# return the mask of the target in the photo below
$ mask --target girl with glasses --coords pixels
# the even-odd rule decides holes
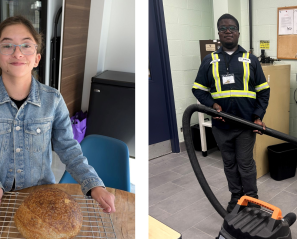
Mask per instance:
[[[87,164],[87,160],[83,155],[79,144],[73,137],[72,129],[68,110],[61,94],[55,89],[40,83],[32,76],[32,69],[38,66],[42,51],[42,35],[38,34],[30,22],[22,16],[8,18],[0,24],[0,140],[0,203],[4,192],[16,190],[38,185],[55,183],[55,178],[51,169],[52,155],[52,148],[59,156],[61,160],[66,166],[67,171],[72,175],[75,180],[81,184],[82,191],[85,195],[89,194],[99,203],[106,213],[115,212],[114,201],[114,195],[106,190],[102,181],[98,176],[94,168]]]

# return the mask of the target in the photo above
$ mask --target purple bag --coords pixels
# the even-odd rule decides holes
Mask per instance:
[[[75,115],[70,118],[71,120],[74,137],[74,139],[75,139],[80,143],[84,138],[86,130],[87,114],[87,110],[84,114],[82,111],[80,111],[75,114]]]

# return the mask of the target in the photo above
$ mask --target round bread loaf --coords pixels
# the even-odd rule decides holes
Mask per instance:
[[[21,234],[27,239],[67,239],[75,237],[79,232],[82,226],[83,218],[80,207],[76,201],[69,195],[63,191],[53,188],[41,189],[34,192],[26,198],[15,213],[14,219],[16,226]]]

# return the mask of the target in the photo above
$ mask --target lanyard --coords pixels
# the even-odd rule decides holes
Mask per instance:
[[[228,75],[229,73],[229,64],[234,54],[234,53],[231,55],[229,60],[227,63],[226,56],[227,53],[224,52],[223,54],[226,66],[227,72]]]

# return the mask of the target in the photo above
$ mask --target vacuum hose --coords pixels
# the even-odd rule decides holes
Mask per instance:
[[[185,111],[183,115],[182,121],[183,127],[183,132],[185,143],[189,158],[195,174],[205,194],[215,209],[223,218],[228,214],[227,212],[220,203],[215,196],[209,186],[200,167],[199,163],[197,159],[193,143],[190,122],[192,114],[197,111],[200,111],[200,106],[202,105],[197,105],[193,104],[195,105],[190,105]]]
[[[194,105],[196,104],[189,106],[189,108],[192,107],[198,111],[216,117],[221,117],[230,123],[240,125],[253,130],[258,130],[262,132],[264,134],[286,141],[295,145],[297,145],[297,138],[294,137],[278,131],[274,130],[270,128],[266,127],[266,130],[263,130],[263,127],[247,120],[240,118],[224,112],[218,112],[214,109],[200,104]]]
[[[262,126],[255,124],[251,122],[224,112],[218,112],[214,109],[200,104],[193,104],[188,107],[184,112],[182,121],[183,127],[183,131],[185,143],[189,158],[195,174],[204,192],[208,199],[219,214],[224,218],[228,213],[223,207],[217,199],[210,188],[206,180],[198,162],[195,151],[192,138],[192,134],[190,124],[191,117],[194,112],[201,112],[216,117],[222,117],[227,121],[233,124],[238,124],[247,128],[254,130],[258,130],[267,135],[289,142],[297,146],[297,138],[288,135],[278,131],[266,127],[266,130],[263,130]],[[287,214],[284,218],[288,221],[289,224],[293,224],[296,220],[296,216]]]

